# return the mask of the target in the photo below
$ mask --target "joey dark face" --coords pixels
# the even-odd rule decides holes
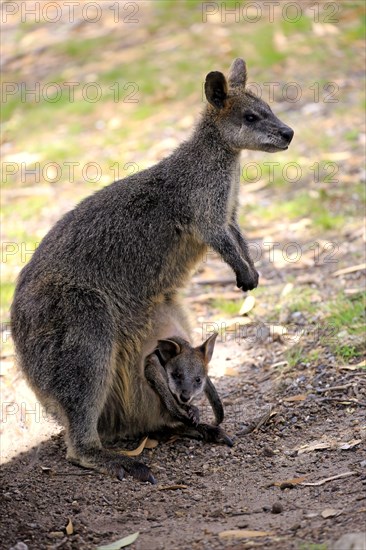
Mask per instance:
[[[208,373],[208,364],[211,359],[217,334],[216,332],[200,346],[194,348],[187,342],[179,338],[173,338],[169,340],[159,340],[158,345],[158,349],[161,360],[167,374],[168,384],[170,391],[178,402],[184,404],[189,404],[194,398],[198,396],[204,391]]]
[[[169,361],[166,366],[166,370],[168,378],[168,384],[171,392],[177,401],[184,404],[189,404],[192,400],[203,392],[205,386],[207,375],[204,362],[194,351],[190,353],[181,354]]]
[[[211,72],[206,76],[205,89],[206,97],[210,105],[210,112],[224,141],[233,149],[238,150],[245,149],[269,152],[275,152],[287,149],[294,135],[293,130],[276,117],[267,103],[245,89],[247,74],[245,62],[241,59],[236,59],[232,64],[227,81],[221,72]]]

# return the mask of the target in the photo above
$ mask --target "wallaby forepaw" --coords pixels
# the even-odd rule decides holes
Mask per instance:
[[[248,272],[244,274],[246,275],[237,275],[237,287],[244,291],[247,291],[252,290],[258,286],[259,277],[259,273],[254,269],[252,269]]]

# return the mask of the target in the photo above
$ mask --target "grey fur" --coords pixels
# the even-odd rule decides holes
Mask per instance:
[[[146,466],[127,457],[115,454],[102,447],[101,439],[135,429],[135,419],[139,430],[144,431],[148,400],[143,392],[138,399],[144,343],[153,332],[154,312],[162,305],[181,311],[175,294],[188,280],[192,270],[210,245],[235,271],[238,287],[246,291],[257,286],[258,276],[236,221],[239,181],[236,176],[241,148],[273,152],[287,148],[294,132],[274,115],[266,103],[245,91],[246,67],[243,61],[235,60],[231,70],[229,86],[222,73],[208,73],[205,87],[208,104],[192,136],[168,157],[154,166],[108,186],[87,198],[65,216],[51,229],[19,276],[11,312],[12,331],[19,363],[29,383],[42,403],[56,408],[67,430],[69,459],[79,464],[122,477],[124,470],[139,479],[153,481],[152,474]],[[236,74],[244,69],[245,75]]]

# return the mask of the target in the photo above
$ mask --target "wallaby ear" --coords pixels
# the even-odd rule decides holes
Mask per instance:
[[[225,102],[227,97],[227,83],[225,77],[222,73],[217,71],[214,71],[209,73],[206,77],[205,86],[205,94],[208,102],[216,108],[221,109],[225,106]]]
[[[158,340],[158,345],[156,349],[158,350],[161,357],[164,362],[164,364],[174,357],[181,353],[181,349],[178,343],[172,340]]]
[[[218,335],[218,333],[213,333],[199,348],[199,350],[203,353],[205,360],[206,363],[209,363],[212,357],[215,344],[215,341]]]
[[[240,58],[236,58],[233,62],[230,68],[228,77],[229,87],[232,88],[245,88],[246,83],[247,79],[247,71],[246,64],[244,60]]]

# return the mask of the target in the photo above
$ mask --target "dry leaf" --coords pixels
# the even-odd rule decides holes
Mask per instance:
[[[316,440],[308,444],[305,444],[295,449],[299,455],[304,453],[311,452],[315,450],[329,449],[346,450],[350,449],[361,443],[363,439],[353,440],[346,442],[340,442],[335,439],[325,436],[319,440]]]
[[[255,304],[255,297],[251,295],[248,295],[244,300],[244,301],[239,311],[239,315],[245,315],[250,312],[253,308]]]
[[[315,450],[330,449],[334,444],[334,440],[329,440],[325,438],[320,440],[316,440],[308,444],[301,445],[301,446],[293,450],[297,450],[299,455],[304,453],[311,452]]]
[[[145,448],[148,449],[153,449],[155,448],[159,445],[159,441],[158,441],[154,439],[147,438],[145,445]]]
[[[307,476],[301,476],[303,477],[294,478],[282,481],[275,482],[272,484],[271,485],[275,486],[279,486],[279,487],[285,484],[291,485],[295,485],[299,484],[303,482],[307,479]]]
[[[235,318],[227,319],[224,318],[217,320],[218,325],[219,325],[223,323],[225,324],[221,326],[225,326],[227,331],[230,328],[235,326],[236,329],[238,329],[243,325],[251,324],[252,322],[249,318],[241,317],[233,317]]]
[[[293,283],[287,283],[284,287],[282,291],[281,292],[281,297],[285,297],[286,296],[290,293],[291,293],[294,287]]]
[[[130,545],[134,542],[135,542],[139,535],[139,532],[135,532],[137,533],[132,534],[107,545],[98,546],[96,550],[120,550],[120,549]]]
[[[359,440],[352,440],[346,443],[342,443],[338,448],[338,449],[343,450],[347,450],[352,448],[358,445],[362,442],[362,439],[357,439]]]
[[[176,441],[181,439],[178,435],[174,435],[172,436],[168,439],[167,443],[170,444],[174,443]]]
[[[307,396],[307,394],[299,394],[297,395],[285,398],[283,398],[283,401],[288,402],[297,402],[306,400]]]
[[[72,535],[74,533],[74,529],[72,521],[69,517],[68,519],[68,523],[65,529],[67,535]]]
[[[238,370],[236,368],[228,367],[227,367],[224,374],[227,376],[238,376],[239,374]]]
[[[183,484],[174,484],[176,485],[163,486],[158,488],[159,491],[168,490],[189,489],[188,488],[188,486]]]
[[[341,512],[337,510],[329,508],[326,509],[325,509],[321,512],[321,516],[325,519],[332,517],[338,516]]]
[[[219,538],[224,539],[232,538],[236,539],[247,538],[266,537],[271,536],[275,533],[271,532],[261,531],[243,530],[239,529],[237,530],[231,530],[223,531],[219,533]]]
[[[273,340],[274,341],[278,341],[282,343],[283,343],[283,339],[282,337],[288,334],[288,331],[286,327],[282,325],[270,325],[269,328],[270,334]]]
[[[148,437],[145,437],[141,442],[137,448],[132,450],[122,450],[118,452],[121,454],[123,454],[129,456],[138,456],[141,454],[145,447]]]

